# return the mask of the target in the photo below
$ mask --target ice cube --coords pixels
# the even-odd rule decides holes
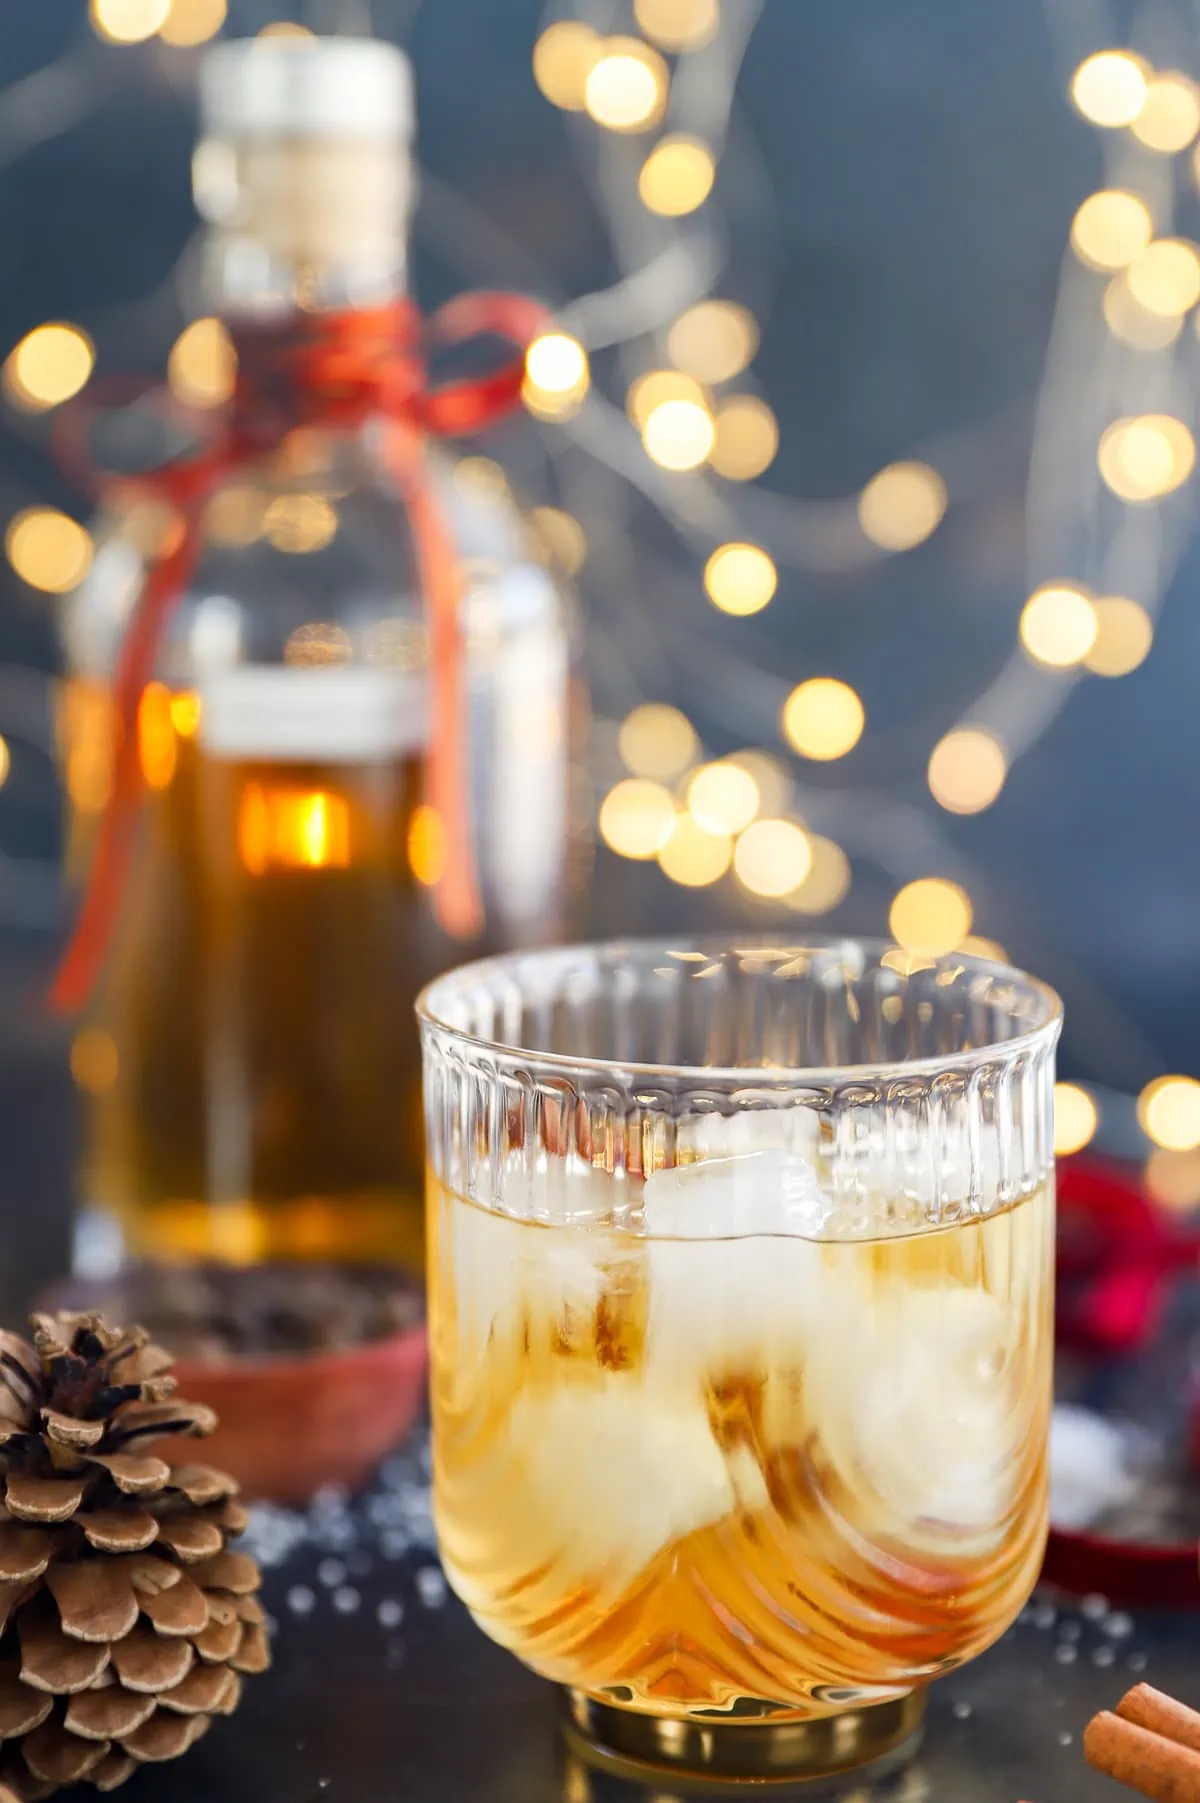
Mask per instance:
[[[642,1202],[644,1229],[649,1236],[691,1239],[736,1239],[749,1235],[794,1235],[815,1238],[826,1221],[827,1209],[814,1166],[801,1152],[770,1148],[656,1171],[645,1182]]]
[[[664,1546],[727,1515],[735,1505],[734,1485],[701,1398],[647,1388],[632,1374],[607,1375],[598,1382],[570,1382],[517,1394],[503,1432],[490,1437],[485,1456],[471,1467],[475,1545],[469,1563],[451,1546],[456,1586],[469,1604],[490,1600],[495,1569],[513,1571],[515,1557],[526,1576],[521,1585],[521,1607],[532,1618],[584,1586],[600,1608],[611,1607]],[[468,1563],[486,1574],[478,1600],[472,1596]]]
[[[701,1387],[731,1377],[795,1369],[800,1364],[822,1270],[823,1250],[814,1241],[825,1220],[825,1203],[811,1162],[796,1152],[770,1150],[658,1171],[645,1182],[642,1219],[649,1239],[650,1294],[646,1346],[648,1363],[652,1371],[668,1369]]]
[[[941,1551],[981,1549],[1001,1539],[1023,1480],[1030,1427],[1029,1372],[1014,1315],[985,1290],[961,1284],[919,1285],[891,1277],[870,1285],[861,1274],[844,1271],[823,1295],[825,1320],[811,1350],[806,1399],[819,1446],[862,1507],[864,1517],[903,1541]]]

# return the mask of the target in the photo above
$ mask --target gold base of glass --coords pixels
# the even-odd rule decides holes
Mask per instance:
[[[896,1699],[805,1721],[717,1720],[660,1717],[602,1702],[577,1690],[564,1690],[565,1732],[570,1747],[593,1767],[637,1783],[652,1782],[660,1789],[713,1793],[748,1784],[782,1791],[828,1788],[844,1776],[856,1784],[884,1776],[906,1763],[920,1743],[925,1708],[924,1690]]]

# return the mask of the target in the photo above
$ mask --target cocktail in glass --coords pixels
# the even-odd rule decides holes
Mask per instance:
[[[968,957],[920,958],[878,943],[705,941],[605,945],[489,960],[441,978],[421,998],[429,1167],[429,1260],[435,1512],[448,1579],[487,1633],[567,1691],[569,1735],[617,1771],[792,1782],[899,1763],[916,1741],[927,1682],[988,1647],[1014,1618],[1037,1578],[1046,1533],[1053,1282],[1053,1063],[1062,1010],[1050,989],[1013,971]]]

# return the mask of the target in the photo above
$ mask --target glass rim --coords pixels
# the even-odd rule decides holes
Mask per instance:
[[[628,936],[491,955],[459,965],[426,983],[413,1005],[421,1029],[432,1027],[479,1054],[494,1058],[527,1060],[565,1074],[581,1074],[611,1081],[623,1077],[707,1083],[742,1083],[747,1087],[784,1086],[803,1089],[964,1073],[992,1060],[1010,1061],[1056,1040],[1064,1019],[1063,1001],[1050,984],[1014,966],[967,953],[913,954],[886,938],[848,935],[816,935],[790,940],[781,934],[728,934]],[[658,947],[669,953],[761,953],[771,948],[793,953],[851,948],[880,960],[887,951],[928,961],[918,968],[942,967],[951,961],[971,971],[1009,980],[1041,1003],[1042,1016],[1033,1027],[1010,1038],[954,1052],[909,1059],[822,1066],[706,1065],[650,1062],[561,1053],[473,1035],[439,1014],[443,990],[457,990],[466,982],[531,964],[548,969],[588,954],[610,958]]]

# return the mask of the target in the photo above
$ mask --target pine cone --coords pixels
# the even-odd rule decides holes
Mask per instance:
[[[214,1714],[231,1714],[239,1699],[242,1673],[260,1672],[270,1663],[263,1611],[253,1595],[261,1580],[255,1561],[226,1545],[247,1524],[234,1479],[205,1465],[169,1465],[143,1448],[161,1435],[210,1433],[217,1419],[205,1406],[174,1399],[169,1357],[141,1329],[113,1330],[94,1314],[35,1315],[34,1344],[0,1331],[0,1650],[0,1803],[28,1803],[85,1777],[104,1792],[124,1782],[139,1762],[169,1760],[186,1750],[207,1729]]]

